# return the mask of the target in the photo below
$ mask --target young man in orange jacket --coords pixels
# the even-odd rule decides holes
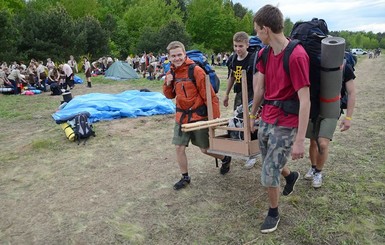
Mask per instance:
[[[163,87],[163,91],[165,96],[170,99],[176,98],[176,120],[174,130],[174,134],[172,142],[176,147],[176,154],[178,163],[182,176],[181,180],[174,185],[174,189],[178,190],[187,186],[191,180],[188,171],[188,165],[187,156],[185,151],[191,139],[191,143],[199,147],[203,153],[222,160],[222,165],[219,172],[223,175],[230,171],[230,167],[231,157],[216,154],[208,153],[209,141],[208,129],[202,129],[189,132],[181,132],[181,125],[186,123],[207,120],[207,104],[205,78],[205,73],[203,69],[196,65],[193,69],[193,73],[195,81],[191,80],[188,75],[190,67],[196,63],[187,57],[184,45],[178,41],[173,41],[168,45],[167,50],[169,55],[169,59],[172,63],[170,71],[167,73]],[[214,118],[220,118],[219,104],[219,100],[211,86],[211,93]]]

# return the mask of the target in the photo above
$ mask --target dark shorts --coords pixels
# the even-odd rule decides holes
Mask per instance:
[[[280,176],[282,168],[286,165],[289,156],[291,152],[291,148],[296,134],[298,129],[296,128],[277,126],[273,124],[268,124],[262,121],[261,120],[260,125],[258,132],[258,136],[262,160],[261,182],[263,186],[268,187],[276,187],[280,186]]]
[[[332,118],[326,118],[318,117],[316,122],[314,125],[309,119],[309,121],[306,134],[306,138],[312,139],[316,139],[319,137],[326,138],[332,140],[337,124],[338,119]]]
[[[91,69],[88,69],[85,74],[86,78],[92,77],[91,76]]]
[[[140,63],[140,68],[143,73],[146,69],[146,64],[144,63]]]
[[[180,129],[179,124],[175,123],[174,129],[174,133],[172,141],[173,144],[177,145],[181,145],[188,146],[190,141],[190,139],[192,144],[201,148],[205,149],[209,148],[209,139],[208,128],[187,132],[181,132]]]

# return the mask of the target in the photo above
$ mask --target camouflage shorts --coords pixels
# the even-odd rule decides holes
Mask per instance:
[[[286,127],[278,126],[272,124],[268,124],[262,121],[259,128],[258,132],[258,136],[262,158],[262,162],[261,181],[262,185],[266,187],[278,187],[280,184],[280,174],[283,167],[284,167],[291,152],[291,147],[293,143],[294,138],[297,132],[297,128]]]

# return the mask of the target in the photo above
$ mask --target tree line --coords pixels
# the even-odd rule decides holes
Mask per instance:
[[[32,58],[43,60],[49,57],[57,61],[65,61],[71,54],[77,57],[84,56],[93,59],[108,55],[124,60],[128,55],[146,52],[164,52],[169,41],[178,40],[186,44],[188,49],[199,49],[206,53],[231,52],[233,34],[238,31],[244,31],[253,36],[253,12],[239,3],[234,3],[230,0],[0,0],[0,60],[9,62],[13,61],[28,60]],[[338,31],[330,35],[344,37],[348,48],[357,48],[372,49],[380,47],[385,48],[385,33]],[[293,23],[290,18],[285,18],[285,34],[289,36]]]

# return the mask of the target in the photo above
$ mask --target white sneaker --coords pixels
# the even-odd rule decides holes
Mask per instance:
[[[314,168],[310,168],[308,172],[305,174],[304,179],[308,180],[312,180],[314,177],[315,170]]]
[[[244,166],[246,169],[250,169],[253,168],[257,160],[256,158],[249,158],[246,162]]]
[[[312,184],[314,188],[320,188],[322,185],[322,179],[323,181],[322,173],[318,172],[319,173],[315,173],[313,178],[313,182]]]

